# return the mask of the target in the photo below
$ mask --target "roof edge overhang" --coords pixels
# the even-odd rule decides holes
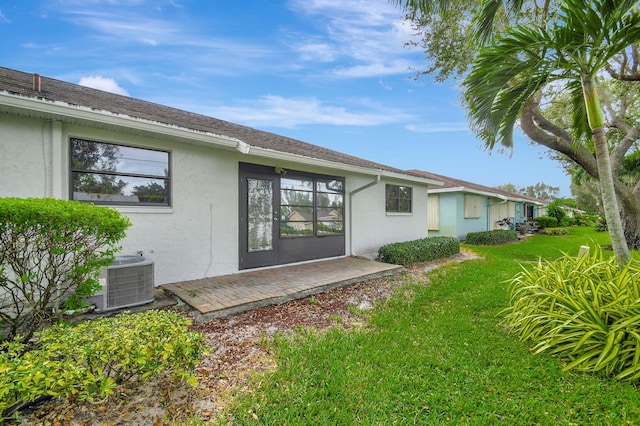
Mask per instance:
[[[226,149],[231,149],[258,157],[291,161],[308,165],[349,171],[355,173],[373,176],[380,176],[427,185],[442,186],[444,182],[432,179],[405,174],[382,169],[353,165],[294,154],[258,147],[236,138],[224,135],[201,131],[154,121],[92,108],[39,98],[28,97],[10,93],[6,91],[0,91],[0,106],[6,106],[13,110],[20,110],[32,116],[36,111],[41,117],[56,120],[72,119],[110,125],[117,127],[131,129],[141,132],[173,137],[180,139],[187,143],[196,143]]]
[[[328,168],[337,168],[341,170],[372,176],[378,176],[429,185],[439,186],[444,184],[444,182],[432,179],[419,177],[387,170],[375,168],[369,168],[361,166],[357,166],[320,159],[279,151],[254,146],[250,146],[250,154],[265,158],[290,161],[302,163],[313,166]]]
[[[481,195],[496,198],[507,201],[512,199],[501,194],[485,191],[470,188],[462,186],[457,187],[441,188],[430,189],[429,192],[434,193],[443,193],[460,192],[464,192],[477,195]]]
[[[148,133],[159,134],[185,139],[189,139],[195,142],[211,144],[226,148],[236,148],[240,140],[228,136],[194,130],[186,128],[102,110],[70,104],[63,102],[27,97],[11,94],[5,91],[0,91],[0,105],[5,105],[12,108],[29,112],[35,111],[47,118],[64,120],[65,118],[105,124],[132,129]]]
[[[504,201],[522,202],[537,205],[546,205],[542,202],[518,197],[513,197],[488,191],[484,191],[461,186],[456,187],[438,188],[429,189],[429,193],[434,193],[432,194],[441,193],[466,192],[471,194],[487,196],[500,199]]]

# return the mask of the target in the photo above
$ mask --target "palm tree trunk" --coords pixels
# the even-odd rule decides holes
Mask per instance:
[[[596,86],[592,77],[587,75],[583,77],[582,82],[583,91],[589,124],[591,128],[594,142],[598,175],[602,197],[603,207],[608,229],[612,242],[613,250],[618,262],[618,266],[622,268],[629,262],[631,255],[625,237],[616,196],[607,139],[606,137],[603,116]]]
[[[613,175],[610,166],[610,158],[604,126],[592,129],[595,148],[602,199],[605,216],[612,243],[614,253],[618,261],[619,268],[625,266],[630,259],[630,254],[625,237],[619,212],[618,204],[614,188]]]

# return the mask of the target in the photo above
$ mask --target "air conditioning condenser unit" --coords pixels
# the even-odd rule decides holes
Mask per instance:
[[[154,264],[152,260],[148,260],[141,256],[117,256],[113,263],[103,270],[99,279],[103,287],[99,293],[87,299],[88,303],[95,305],[97,312],[136,306],[152,302],[154,298]]]

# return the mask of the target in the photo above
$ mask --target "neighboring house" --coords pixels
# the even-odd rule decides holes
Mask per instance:
[[[452,236],[464,241],[468,232],[478,232],[502,229],[517,229],[521,224],[530,223],[537,217],[545,214],[545,201],[519,194],[512,193],[453,178],[417,170],[412,170],[408,172],[427,178],[443,181],[445,185],[438,187],[430,188],[428,199],[428,228],[429,236]]]
[[[131,219],[132,225],[122,243],[121,255],[141,253],[155,263],[155,285],[233,273],[246,269],[349,255],[374,256],[381,244],[427,237],[427,188],[443,183],[436,179],[410,174],[404,171],[286,137],[197,114],[15,70],[0,67],[0,197],[50,197],[84,201],[115,208]]]

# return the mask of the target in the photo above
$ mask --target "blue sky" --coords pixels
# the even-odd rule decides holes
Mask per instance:
[[[404,47],[412,37],[411,27],[402,21],[400,9],[386,0],[53,0],[0,0],[0,66],[36,73],[179,108],[281,134],[402,169],[420,169],[489,186],[511,183],[523,187],[541,182],[561,188],[561,195],[570,196],[569,180],[557,163],[547,159],[542,147],[532,145],[523,137],[517,137],[513,153],[487,152],[468,129],[465,113],[460,104],[460,91],[455,81],[440,84],[425,76],[415,80],[416,71],[424,68],[425,58],[421,50]]]

